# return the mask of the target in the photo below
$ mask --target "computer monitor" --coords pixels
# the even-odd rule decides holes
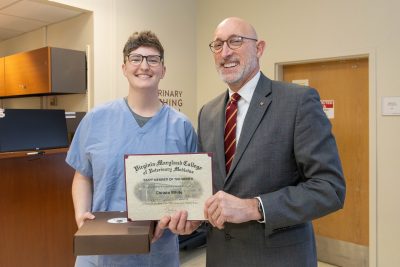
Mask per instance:
[[[21,151],[38,151],[47,149],[67,147],[69,146],[65,114],[65,110],[43,109],[0,109],[0,152]]]

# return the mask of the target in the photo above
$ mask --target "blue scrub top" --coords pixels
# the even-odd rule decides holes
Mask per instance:
[[[183,153],[197,151],[197,136],[188,118],[181,113],[166,105],[142,127],[138,125],[129,108],[123,99],[119,99],[94,109],[83,118],[75,134],[65,161],[77,171],[84,175],[93,179],[93,190],[92,211],[126,211],[126,197],[124,167],[124,154],[133,154]],[[139,255],[87,256],[78,256],[76,266],[179,266],[179,247],[177,236],[166,230],[161,238],[151,246],[151,253]]]

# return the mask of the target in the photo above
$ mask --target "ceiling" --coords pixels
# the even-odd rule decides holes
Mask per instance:
[[[75,8],[61,5],[53,2],[42,0],[0,0],[0,42],[37,29],[52,24],[77,16],[86,11]]]

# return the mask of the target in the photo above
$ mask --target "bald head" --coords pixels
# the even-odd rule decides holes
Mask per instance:
[[[257,34],[253,26],[244,20],[240,18],[236,17],[231,17],[224,19],[217,27],[214,33],[214,38],[223,34],[225,35],[226,34],[230,35],[235,34],[248,37],[251,38],[258,39]]]
[[[231,17],[223,20],[215,29],[213,41],[209,45],[213,54],[216,68],[222,80],[228,84],[231,90],[238,92],[242,87],[245,84],[257,74],[260,68],[259,64],[259,60],[264,51],[265,43],[264,41],[258,39],[257,34],[253,26],[241,18],[235,17]]]

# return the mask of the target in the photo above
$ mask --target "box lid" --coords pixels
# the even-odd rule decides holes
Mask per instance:
[[[82,227],[78,230],[74,236],[74,246],[73,250],[75,255],[98,255],[121,254],[129,254],[148,253],[150,250],[150,242],[152,238],[154,229],[154,221],[127,221],[127,212],[94,212],[93,214],[97,217],[93,220],[87,220]]]

